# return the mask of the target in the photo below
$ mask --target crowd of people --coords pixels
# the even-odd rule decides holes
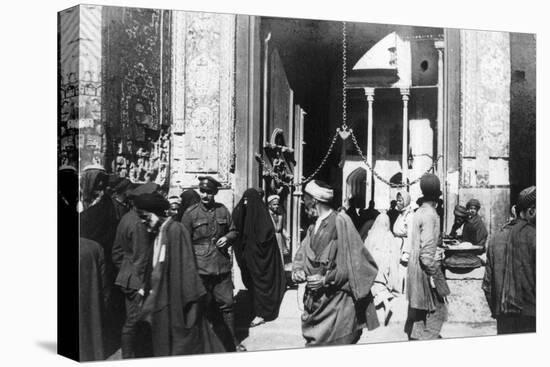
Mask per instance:
[[[450,293],[444,273],[444,267],[471,266],[474,261],[483,261],[486,267],[483,287],[499,333],[535,331],[535,238],[536,196],[534,186],[521,192],[512,218],[487,247],[488,232],[479,214],[480,202],[474,199],[454,209],[455,219],[450,235],[442,235],[440,222],[441,208],[440,180],[433,174],[425,174],[420,181],[422,196],[414,208],[407,190],[399,192],[388,211],[376,211],[372,202],[364,213],[354,208],[334,208],[334,189],[322,181],[312,180],[304,188],[304,211],[313,220],[293,259],[290,280],[285,277],[284,259],[289,253],[289,237],[284,228],[285,217],[279,207],[280,197],[273,195],[264,200],[262,191],[254,188],[247,189],[232,211],[214,200],[221,184],[209,176],[199,177],[198,192],[190,189],[169,198],[155,182],[137,185],[126,179],[107,174],[101,166],[88,166],[80,174],[80,193],[72,188],[77,172],[66,168],[62,175],[65,185],[60,184],[60,211],[80,213],[80,350],[82,360],[103,360],[120,347],[123,358],[237,351],[247,351],[236,335],[232,262],[233,254],[250,297],[254,317],[249,326],[254,327],[276,319],[288,284],[306,284],[303,298],[302,333],[306,346],[352,344],[358,341],[364,328],[371,330],[389,322],[393,312],[392,303],[395,297],[403,294],[409,302],[405,330],[410,340],[441,338],[440,332],[447,315],[447,297]],[[459,254],[445,257],[442,242],[443,237],[471,243],[487,257]],[[376,310],[383,310],[382,320]]]

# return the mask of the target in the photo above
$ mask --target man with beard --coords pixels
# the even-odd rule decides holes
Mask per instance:
[[[536,332],[536,189],[533,185],[520,193],[516,207],[519,217],[511,221],[496,235],[488,248],[485,275],[482,286],[486,296],[492,315],[497,321],[497,334]]]
[[[161,356],[221,352],[225,351],[221,342],[217,337],[203,315],[204,303],[206,292],[196,269],[189,232],[185,229],[183,225],[165,214],[170,204],[158,193],[139,195],[133,200],[139,216],[154,238],[152,255],[151,272],[147,280],[146,297],[141,313],[140,319],[149,322],[151,326],[152,355],[156,357]]]
[[[228,337],[221,339],[226,341],[228,350],[239,351],[246,351],[245,347],[237,340],[235,329],[235,322],[233,308],[233,284],[231,276],[232,265],[229,248],[237,237],[237,231],[230,231],[231,218],[229,211],[223,204],[215,202],[215,197],[221,184],[211,176],[200,176],[199,181],[199,191],[201,199],[199,203],[189,207],[183,215],[182,222],[191,235],[194,253],[196,259],[198,272],[208,293],[210,300],[209,305],[211,309],[209,315],[214,327],[225,329],[225,334],[229,333]],[[223,321],[219,321],[220,313]]]
[[[330,206],[334,195],[332,188],[323,182],[314,180],[306,184],[304,201],[307,212],[317,217],[316,222],[308,228],[306,236],[294,259],[292,274],[293,281],[299,283],[306,282],[306,290],[304,296],[304,312],[302,316],[302,331],[307,346],[354,344],[359,340],[364,327],[371,329],[378,326],[378,321],[372,298],[371,289],[377,274],[377,267],[372,257],[365,247],[349,216],[342,212],[338,213]]]

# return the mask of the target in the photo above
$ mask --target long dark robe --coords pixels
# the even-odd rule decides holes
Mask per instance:
[[[489,246],[487,252],[487,258],[482,288],[484,292],[493,318],[497,318],[501,313],[501,303],[502,291],[504,280],[506,257],[506,252],[507,244],[510,238],[510,231],[517,221],[512,221],[504,226],[501,231],[497,232]]]
[[[502,314],[530,317],[536,317],[536,230],[535,226],[523,219],[519,219],[511,228],[505,251],[505,258],[504,273],[500,306]]]
[[[121,330],[124,319],[124,297],[118,288],[114,287],[114,283],[116,275],[116,270],[112,260],[112,252],[113,244],[119,220],[117,213],[112,200],[106,193],[103,198],[97,203],[89,207],[80,214],[80,236],[96,242],[102,247],[105,260],[105,277],[106,279],[105,290],[108,296],[104,318],[105,326],[105,352],[110,355],[116,351],[120,346]]]
[[[105,358],[103,343],[104,343],[103,323],[104,303],[105,272],[103,251],[98,243],[84,238],[80,238],[79,273],[80,278],[79,291],[79,335],[80,361],[90,361],[101,360]]]
[[[142,317],[151,323],[153,351],[153,356],[183,355],[190,354],[225,352],[223,345],[204,316],[206,291],[198,274],[194,258],[190,234],[181,223],[169,219],[166,225],[162,227],[160,237],[161,245],[165,246],[165,259],[157,263],[151,274],[150,286],[151,290],[144,304]]]
[[[254,313],[267,320],[272,320],[278,317],[279,310],[286,288],[286,279],[273,224],[271,217],[257,190],[248,188],[234,210],[232,217],[234,222],[233,227],[238,231],[239,235],[233,246],[238,264],[241,270],[243,282],[252,295]],[[244,204],[245,197],[248,202]]]
[[[371,330],[379,326],[371,292],[378,270],[374,259],[365,247],[349,216],[343,213],[333,213],[323,220],[317,232],[313,233],[313,224],[310,228],[295,257],[292,271],[303,270],[307,276],[325,272],[325,282],[327,286],[318,291],[312,291],[306,290],[304,297],[304,312],[302,316],[302,330],[307,346],[330,345],[356,343],[361,333],[361,329],[365,327]]]

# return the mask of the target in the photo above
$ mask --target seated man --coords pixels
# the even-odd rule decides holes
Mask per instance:
[[[463,226],[466,221],[468,217],[468,213],[467,209],[463,206],[459,205],[457,205],[454,210],[454,222],[450,234],[449,232],[449,237],[454,238],[458,238],[459,236],[456,232]]]
[[[469,242],[473,245],[482,247],[484,253],[488,234],[486,227],[482,219],[478,214],[480,207],[480,202],[476,199],[472,199],[467,202],[466,208],[468,213],[468,218],[463,228],[462,240],[465,242]]]

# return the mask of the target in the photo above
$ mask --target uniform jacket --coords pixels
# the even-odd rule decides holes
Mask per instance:
[[[117,228],[112,255],[114,266],[119,269],[115,282],[120,287],[137,290],[145,288],[145,276],[151,261],[151,255],[153,238],[139,218],[135,210],[131,210],[123,216]]]
[[[227,247],[220,249],[216,247],[216,243],[219,238],[226,236],[230,245],[234,242],[238,235],[237,230],[230,230],[231,218],[229,211],[222,203],[215,203],[212,209],[207,209],[201,202],[192,206],[187,209],[182,218],[182,222],[191,235],[193,249],[197,263],[197,268],[200,275],[216,275],[225,274],[231,272],[232,267],[231,262],[231,257]]]

